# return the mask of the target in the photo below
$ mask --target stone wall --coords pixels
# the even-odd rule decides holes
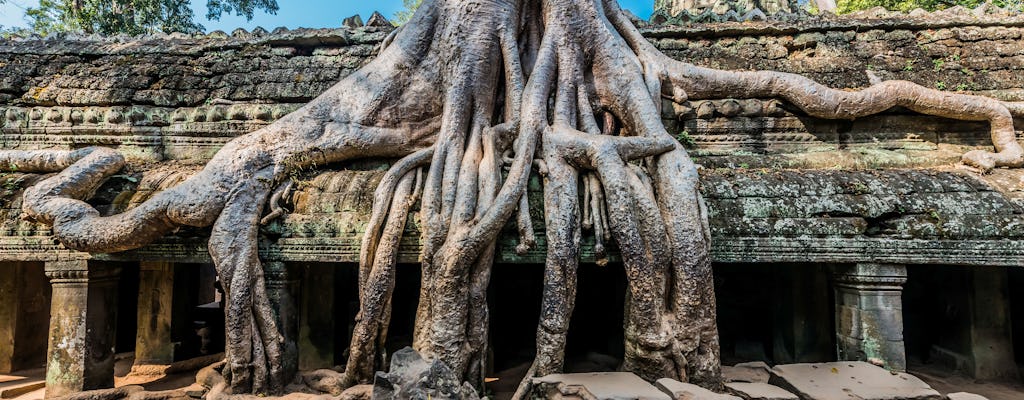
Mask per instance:
[[[735,262],[847,262],[870,261],[1008,265],[1024,265],[1024,245],[1004,239],[1024,237],[1022,174],[1012,169],[981,176],[952,167],[965,150],[992,147],[986,125],[917,115],[899,109],[854,121],[826,121],[809,118],[785,103],[770,99],[707,99],[664,105],[664,122],[704,165],[704,192],[712,212],[715,260]],[[306,103],[372,57],[389,27],[364,27],[349,29],[246,31],[198,36],[34,38],[0,42],[0,147],[24,149],[101,145],[116,147],[132,159],[131,167],[107,183],[92,202],[108,213],[122,211],[193,174],[218,148],[233,137],[258,129]],[[955,10],[921,16],[872,15],[793,21],[668,25],[637,22],[651,41],[672,57],[701,65],[736,70],[769,69],[803,74],[835,88],[865,87],[868,69],[882,79],[904,79],[949,91],[966,90],[1007,100],[1024,100],[1024,17]],[[349,165],[346,171],[322,173],[289,200],[295,212],[267,229],[266,259],[317,261],[354,261],[375,177],[375,166]],[[49,260],[73,255],[50,238],[49,228],[20,220],[20,190],[40,177],[18,173],[1,176],[0,259]],[[204,230],[184,229],[152,246],[132,252],[94,258],[206,262]],[[537,262],[543,260],[543,246],[524,258],[503,251],[502,262]],[[401,255],[414,261],[417,248],[414,222]],[[536,224],[542,223],[541,207],[537,206]]]

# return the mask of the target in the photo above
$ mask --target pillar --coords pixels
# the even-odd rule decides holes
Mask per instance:
[[[0,374],[26,369],[32,369],[45,365],[47,342],[46,336],[39,334],[47,329],[49,319],[50,299],[50,286],[43,272],[43,264],[36,262],[0,262]]]
[[[16,346],[17,320],[19,310],[20,296],[19,283],[17,278],[18,270],[18,263],[2,263],[0,267],[0,374],[12,373],[16,368],[14,359]]]
[[[117,305],[117,281],[119,268],[108,264],[79,260],[46,262],[45,272],[50,281],[52,289],[46,381],[46,397],[51,398],[81,391],[114,387],[114,353]]]
[[[968,289],[968,305],[970,318],[969,333],[968,366],[970,375],[977,379],[1015,381],[1018,377],[1018,371],[1014,358],[1014,351],[1012,337],[1012,326],[1009,303],[1008,269],[1001,267],[971,267],[971,277]]]
[[[334,287],[336,265],[324,264],[304,264],[302,268],[302,286],[299,309],[300,315],[298,343],[299,349],[299,366],[301,370],[312,370],[333,367],[335,358],[335,338],[336,328]]]
[[[774,277],[773,326],[773,362],[781,364],[831,361],[834,348],[831,338],[831,307],[829,299],[828,274],[824,266],[817,264],[778,265],[773,272]]]
[[[134,365],[166,365],[174,362],[174,344],[172,338],[172,316],[175,276],[173,263],[164,262],[139,262],[139,284],[135,354]]]
[[[298,349],[297,345],[298,329],[298,314],[295,302],[298,281],[294,279],[295,273],[289,273],[288,267],[284,262],[273,261],[264,263],[264,273],[267,289],[267,293],[273,309],[278,328],[284,339],[283,358],[283,365],[286,381],[290,381],[298,369]]]
[[[903,334],[902,289],[907,277],[905,266],[900,264],[857,263],[859,264],[839,266],[834,275],[837,355],[839,360],[857,360],[878,363],[891,370],[902,371],[906,370],[906,358]]]

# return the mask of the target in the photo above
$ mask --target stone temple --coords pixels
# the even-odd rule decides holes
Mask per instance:
[[[822,362],[850,381],[874,373],[874,367],[921,376],[961,376],[963,382],[996,382],[1019,389],[1024,361],[1024,292],[1011,288],[1024,286],[1024,170],[999,168],[985,174],[958,164],[963,152],[992,147],[987,124],[920,115],[900,108],[852,121],[815,119],[779,99],[721,99],[663,104],[663,122],[701,166],[701,189],[709,210],[722,362],[730,392],[744,398],[773,398],[737,383],[774,386],[797,399],[839,398],[787,380]],[[0,40],[0,148],[21,150],[110,146],[128,158],[129,166],[104,184],[88,202],[107,215],[125,211],[192,176],[226,141],[266,125],[301,107],[373,57],[393,27],[376,17],[367,24],[336,28],[131,37],[75,36]],[[44,386],[48,398],[140,382],[138,376],[193,371],[223,358],[224,317],[221,289],[205,246],[210,229],[183,228],[141,249],[109,254],[73,252],[54,240],[50,227],[22,219],[22,192],[46,175],[14,171],[0,174],[0,375],[0,394],[6,399]],[[871,78],[907,80],[944,91],[976,93],[1006,101],[1024,101],[1024,16],[984,7],[904,14],[874,10],[838,17],[714,18],[661,12],[650,22],[636,22],[647,39],[673,58],[720,69],[785,71],[801,74],[834,88],[865,88]],[[301,372],[343,365],[359,302],[357,290],[360,239],[370,214],[374,189],[392,160],[372,160],[303,172],[302,183],[281,200],[288,213],[261,228],[260,247],[268,289],[288,352]],[[532,358],[545,254],[541,228],[538,247],[517,255],[512,224],[499,241],[490,290],[490,390],[498,399],[511,394]],[[595,257],[593,238],[583,240],[577,299],[568,341],[566,372],[612,372],[622,356],[624,276],[614,245],[607,261]],[[410,223],[402,239],[387,347],[393,353],[410,344],[419,285],[417,223]],[[546,378],[564,398],[601,398],[601,384],[630,377],[570,375]],[[718,398],[666,382],[651,383],[622,383],[657,388],[651,398]],[[937,399],[967,389],[930,382],[898,398]],[[530,185],[536,228],[544,225],[538,176]],[[590,388],[592,397],[574,397],[563,390],[575,384]],[[190,390],[160,398],[202,398],[203,391]]]

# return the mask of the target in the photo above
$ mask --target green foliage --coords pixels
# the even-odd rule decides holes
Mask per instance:
[[[250,20],[253,18],[255,12],[259,10],[265,11],[271,14],[276,14],[279,8],[276,0],[208,0],[207,5],[208,9],[207,18],[211,20],[219,20],[222,14],[229,14],[233,13],[238,16],[243,16]]]
[[[841,14],[853,12],[868,9],[875,7],[882,7],[889,10],[907,12],[917,8],[921,8],[925,10],[932,11],[940,10],[958,6],[969,8],[975,8],[986,2],[983,0],[837,0],[837,12]],[[995,0],[991,2],[997,6],[1006,8],[1011,10],[1024,11],[1024,0]]]
[[[392,21],[397,26],[403,25],[410,20],[413,15],[418,7],[422,4],[422,0],[403,0],[403,5],[405,9],[396,12]]]
[[[188,0],[40,0],[38,7],[28,8],[25,13],[30,22],[31,30],[42,35],[69,32],[110,35],[119,34],[133,35],[160,32],[170,33],[174,32],[195,33],[204,30],[203,26],[195,22]],[[279,9],[275,0],[208,0],[208,19],[218,19],[224,13],[233,13],[251,19],[256,9],[274,13]]]
[[[683,131],[676,135],[676,139],[687,148],[691,148],[695,146],[695,141],[687,130],[683,130]]]

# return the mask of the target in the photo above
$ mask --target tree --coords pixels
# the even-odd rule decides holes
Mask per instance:
[[[103,216],[82,199],[125,164],[118,152],[104,148],[0,152],[0,166],[21,171],[61,171],[25,191],[23,203],[26,217],[53,225],[54,236],[69,248],[91,252],[116,252],[144,246],[179,226],[212,226],[208,248],[226,292],[227,343],[224,390],[234,393],[278,393],[290,379],[266,290],[258,252],[259,224],[283,214],[276,202],[288,189],[293,171],[365,157],[397,158],[376,189],[371,219],[362,240],[359,280],[360,307],[345,373],[324,372],[312,384],[328,392],[371,380],[383,350],[380,344],[387,327],[398,245],[408,213],[418,200],[422,235],[422,277],[413,348],[440,361],[473,384],[482,383],[487,341],[486,293],[499,229],[512,219],[519,225],[521,251],[535,244],[525,193],[531,171],[542,175],[547,253],[541,316],[537,332],[537,354],[529,376],[560,372],[574,300],[581,235],[593,234],[601,247],[614,238],[628,278],[624,368],[648,380],[669,377],[713,387],[722,384],[706,211],[699,190],[697,167],[660,122],[661,101],[734,97],[782,98],[815,118],[851,119],[899,106],[930,115],[990,122],[995,152],[975,150],[964,154],[963,163],[982,169],[1024,165],[1024,151],[1016,141],[1012,115],[1024,115],[1024,105],[975,96],[936,91],[905,81],[882,81],[860,91],[834,90],[792,73],[711,70],[668,58],[647,41],[613,0],[427,0],[410,21],[383,41],[380,55],[302,108],[263,128],[230,141],[192,178],[119,215]],[[529,378],[521,384],[520,399],[529,391]],[[269,198],[270,214],[262,219]]]
[[[404,9],[399,11],[395,12],[392,22],[398,26],[402,25],[406,23],[410,20],[412,16],[422,3],[423,0],[403,0],[403,5]]]
[[[203,31],[203,26],[195,22],[188,0],[40,0],[38,7],[26,9],[32,30],[40,34],[67,32],[96,33],[105,35],[122,34],[134,35],[157,32],[170,33],[174,32],[193,33]],[[257,9],[275,14],[278,8],[276,0],[208,0],[208,19],[219,19],[223,13],[233,13],[251,19]]]
[[[919,8],[930,11],[934,11],[959,6],[973,9],[986,2],[986,0],[839,0],[837,10],[839,14],[863,10],[875,7],[882,7],[889,10],[906,12]],[[1024,1],[1018,0],[994,0],[990,2],[997,6],[1006,8],[1015,11],[1024,11]]]

